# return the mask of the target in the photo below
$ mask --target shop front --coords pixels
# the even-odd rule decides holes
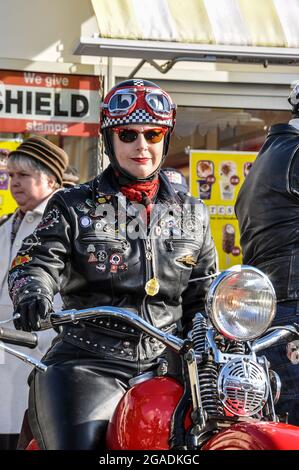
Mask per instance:
[[[290,108],[287,98],[290,89],[286,86],[261,85],[231,86],[215,84],[197,85],[201,92],[197,94],[193,93],[191,84],[185,84],[185,93],[178,93],[179,88],[184,89],[182,82],[174,91],[175,99],[179,104],[177,112],[177,123],[173,136],[165,165],[176,168],[184,174],[189,184],[190,192],[196,197],[200,197],[210,209],[211,227],[219,258],[219,269],[223,270],[233,265],[242,263],[242,256],[239,238],[239,229],[234,209],[238,192],[255,159],[271,125],[280,122],[288,122],[291,117]],[[212,106],[205,106],[209,102]]]
[[[110,85],[130,77],[142,77],[156,82],[169,92],[178,105],[176,126],[165,165],[179,169],[188,180],[191,193],[197,197],[201,197],[209,207],[213,234],[218,249],[220,270],[242,261],[237,220],[234,214],[234,206],[238,191],[256,156],[271,125],[280,122],[288,122],[291,116],[290,107],[287,101],[291,85],[298,78],[297,71],[299,60],[299,36],[296,20],[299,14],[299,1],[268,0],[264,3],[257,0],[186,0],[183,5],[179,0],[169,0],[146,2],[142,0],[123,1],[91,0],[99,27],[99,35],[91,38],[81,37],[75,51],[79,55],[110,56]],[[126,59],[135,58],[140,60],[135,67],[121,67],[126,73],[120,73],[120,64]]]
[[[96,174],[99,109],[99,77],[91,76],[50,73],[43,73],[28,71],[1,70],[0,75],[0,148],[10,150],[14,149],[25,139],[34,134],[41,134],[63,148],[68,153],[70,166],[79,176],[81,180],[87,180]],[[5,160],[3,157],[2,161],[0,189],[0,216],[12,210],[14,205],[9,192],[8,182],[9,178],[5,168]]]

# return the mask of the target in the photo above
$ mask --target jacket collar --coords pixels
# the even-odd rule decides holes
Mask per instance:
[[[167,202],[177,202],[175,203],[181,202],[181,200],[166,176],[163,172],[160,171],[159,175],[160,185],[158,195],[161,199],[166,201]]]
[[[119,185],[110,164],[103,172],[92,181],[92,185],[93,199],[97,194],[110,195],[116,195],[119,191]]]
[[[115,195],[120,192],[120,187],[111,165],[109,165],[101,174],[92,181],[92,187],[93,199],[95,200],[97,195]],[[173,201],[180,202],[180,199],[175,191],[173,187],[165,175],[160,170],[159,175],[160,186],[158,193],[158,198],[168,202]]]
[[[299,134],[299,129],[294,127],[293,125],[282,123],[278,124],[276,124],[270,127],[268,135],[268,137],[271,136],[275,135],[289,133],[287,134],[292,134],[298,136]]]

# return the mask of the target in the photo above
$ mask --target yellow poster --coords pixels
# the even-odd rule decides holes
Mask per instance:
[[[16,209],[17,205],[12,196],[9,189],[9,177],[6,166],[7,164],[7,150],[10,151],[14,150],[20,145],[20,141],[0,141],[0,217],[3,215],[8,214],[12,212]]]
[[[190,190],[193,196],[201,198],[209,208],[212,234],[215,241],[219,259],[219,269],[224,270],[233,265],[242,263],[242,255],[239,241],[240,237],[238,225],[234,210],[237,194],[256,157],[257,153],[252,152],[214,151],[190,150]]]

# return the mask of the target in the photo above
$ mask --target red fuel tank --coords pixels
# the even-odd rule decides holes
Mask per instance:
[[[134,386],[124,395],[115,411],[112,419],[109,424],[106,436],[106,444],[108,449],[113,450],[168,450],[169,446],[168,442],[170,435],[170,428],[171,418],[178,403],[183,393],[183,386],[170,377],[155,377]]]

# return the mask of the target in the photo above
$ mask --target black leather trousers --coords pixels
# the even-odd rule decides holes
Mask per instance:
[[[128,387],[128,380],[138,373],[153,367],[156,363],[156,359],[151,361],[139,361],[131,362],[124,360],[109,358],[102,358],[90,352],[58,339],[50,349],[43,360],[48,366],[46,373],[34,371],[30,377],[29,414],[29,419],[31,430],[41,449],[59,450],[100,449],[105,449],[105,434],[108,423],[120,399]]]

